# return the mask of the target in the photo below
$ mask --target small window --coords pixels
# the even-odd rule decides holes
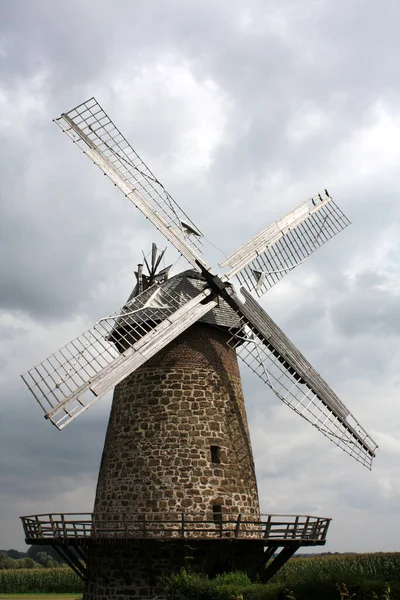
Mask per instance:
[[[222,522],[222,505],[213,505],[213,517],[214,523],[218,523],[218,524]]]
[[[220,464],[221,462],[220,451],[220,447],[218,446],[212,446],[210,447],[211,451],[211,462],[216,464]]]

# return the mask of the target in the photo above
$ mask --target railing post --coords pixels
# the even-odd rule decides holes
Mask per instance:
[[[223,528],[222,513],[221,513],[219,521],[219,535],[222,539],[223,535]]]
[[[54,539],[56,536],[56,531],[54,522],[52,514],[50,514],[49,517],[51,525],[53,535]]]
[[[92,533],[92,534],[95,538],[97,534],[96,527],[96,521],[95,514],[93,513],[91,513]]]
[[[37,537],[41,538],[43,537],[42,532],[41,522],[40,521],[38,516],[36,516],[36,523]]]
[[[85,537],[88,536],[89,538],[92,534],[92,515],[89,516],[88,521],[85,527]]]
[[[308,536],[308,530],[310,518],[309,515],[306,519],[306,521],[303,528],[303,538],[307,538]]]
[[[300,517],[296,516],[293,530],[292,535],[293,538],[296,538],[297,536],[297,532],[299,520],[299,518]]]
[[[240,513],[239,512],[235,528],[235,537],[237,538],[239,535],[240,526],[241,522],[242,514]]]
[[[185,527],[184,512],[182,512],[181,515],[181,537],[184,538],[185,536]]]
[[[311,539],[315,539],[317,537],[318,529],[318,525],[319,519],[317,518],[312,524],[311,529],[310,527],[310,532],[308,537]]]
[[[264,538],[269,538],[271,527],[271,515],[268,515],[268,517],[266,525],[264,534]]]
[[[63,534],[64,538],[67,538],[67,533],[65,519],[65,515],[63,514],[61,514],[61,518],[62,524]]]
[[[25,532],[25,538],[29,539],[31,537],[28,534],[28,524],[25,518],[22,517],[21,519],[23,524],[24,534]]]
[[[321,537],[322,540],[326,539],[327,531],[329,527],[330,521],[330,519],[326,519],[323,531]]]

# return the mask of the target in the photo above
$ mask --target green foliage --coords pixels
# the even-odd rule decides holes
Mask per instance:
[[[75,573],[70,568],[54,568],[50,569],[40,568],[32,569],[10,569],[0,571],[0,593],[63,593],[82,592],[83,588],[83,583]]]
[[[41,565],[46,568],[54,568],[59,567],[59,565],[57,561],[52,558],[52,556],[46,552],[39,552],[36,556],[36,561]]]
[[[330,581],[320,581],[314,583],[310,582],[296,586],[294,600],[339,600],[351,598],[355,600],[400,600],[400,582],[395,582],[390,585],[386,583],[374,581],[366,581],[350,584],[342,584],[339,586]]]
[[[239,571],[233,571],[231,572],[225,573],[217,575],[213,578],[214,585],[219,586],[234,585],[241,586],[245,587],[252,583],[249,577],[246,573]]]
[[[391,596],[390,594],[391,590],[390,585],[387,583],[385,588],[382,594],[381,599],[375,591],[372,592],[372,596],[373,600],[390,600]]]
[[[81,595],[76,593],[68,594],[57,594],[59,593],[51,594],[32,594],[8,594],[6,595],[0,594],[0,600],[82,600]]]
[[[45,554],[51,558],[54,562],[56,567],[61,564],[65,564],[64,562],[57,553],[51,545],[33,545],[28,548],[27,556],[31,558],[35,561],[41,564],[45,564],[38,558],[40,554],[41,555]],[[9,556],[11,554],[8,552]]]
[[[28,569],[44,567],[47,568],[55,568],[61,566],[59,562],[53,558],[53,549],[48,546],[39,546],[39,551],[30,552],[31,547],[27,554],[16,551],[1,551],[0,556],[0,570],[7,569]],[[48,549],[49,552],[43,550],[43,548]],[[64,562],[62,566],[66,566]]]
[[[245,573],[235,572],[219,575],[213,579],[183,571],[171,579],[167,596],[168,600],[400,600],[400,553],[377,553],[360,555],[331,555],[320,557],[293,559],[267,584],[252,583]]]
[[[339,582],[349,582],[353,580],[374,580],[387,581],[399,579],[400,569],[400,553],[373,553],[369,554],[316,556],[311,558],[293,558],[274,576],[273,581],[291,585],[293,581],[297,581],[329,579]]]
[[[37,563],[31,558],[26,557],[17,559],[9,557],[5,551],[0,554],[0,570],[9,569],[21,569],[40,568],[41,564]]]
[[[180,574],[172,577],[169,584],[167,595],[167,600],[275,600],[277,592],[280,586],[272,585],[267,587],[263,584],[252,583],[245,573],[237,572],[228,573],[216,576],[214,579],[210,579],[206,576],[192,573],[182,570]]]
[[[366,581],[350,584],[338,584],[330,580],[310,581],[303,583],[299,582],[290,589],[278,584],[253,584],[248,581],[246,585],[234,584],[221,584],[221,578],[218,583],[216,579],[211,580],[206,577],[182,572],[180,575],[173,577],[170,583],[167,595],[167,600],[351,600],[400,600],[400,582],[396,582],[390,586],[382,582]]]
[[[4,550],[0,550],[0,554],[4,553],[5,552],[8,556],[8,557],[16,559],[25,558],[27,553],[11,549],[6,551]]]
[[[253,583],[244,572],[232,572],[219,575],[212,579],[196,574],[184,571],[171,578],[167,594],[168,600],[400,600],[400,553],[378,553],[362,555],[334,555],[321,557],[293,559],[267,584]],[[9,563],[21,565],[24,560],[27,567],[18,569],[3,568],[0,572],[0,593],[81,593],[83,588],[83,582],[68,567],[50,568],[39,567],[33,558],[13,559],[3,552],[0,556],[0,562]],[[54,559],[43,551],[34,554],[36,559],[48,564]]]
[[[340,596],[340,600],[352,600],[356,597],[356,593],[352,593],[351,595],[346,585],[347,584],[343,583],[340,585],[337,584],[337,588],[339,592]]]

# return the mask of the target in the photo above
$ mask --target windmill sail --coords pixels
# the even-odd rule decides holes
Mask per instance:
[[[221,297],[236,312],[238,319],[231,330],[230,345],[236,348],[240,357],[268,384],[278,397],[359,462],[370,468],[377,445],[327,384],[248,292],[261,296],[318,248],[350,224],[349,220],[335,204],[327,191],[313,197],[268,227],[226,258],[220,265],[231,269],[221,278],[214,274],[198,254],[201,248],[202,234],[136,153],[95,99],[92,98],[56,119],[56,123],[73,141],[162,233],[202,276],[197,275],[202,282],[194,296],[165,287],[169,268],[157,272],[163,253],[157,259],[157,247],[153,245],[150,265],[144,256],[149,275],[143,275],[143,265],[138,265],[136,289],[124,307],[97,323],[87,331],[22,376],[48,418],[60,429],[89,407],[93,403],[213,308]],[[228,281],[234,276],[239,279],[245,302],[241,302],[234,294]]]
[[[97,400],[164,347],[184,331],[216,305],[216,301],[209,298],[210,291],[206,290],[191,299],[182,294],[160,289],[156,284],[126,304],[123,308],[100,320],[90,329],[21,376],[44,411],[47,418],[59,429],[63,428]]]
[[[328,385],[276,324],[243,287],[241,291],[245,298],[244,304],[237,300],[237,308],[241,318],[242,329],[232,329],[232,338],[228,343],[237,350],[239,356],[273,391],[279,398],[346,452],[366,467],[371,468],[377,445]]]
[[[239,282],[250,291],[254,291],[260,297],[287,274],[306,259],[312,253],[351,223],[333,201],[325,189],[323,195],[319,194],[304,203],[265,229],[225,259],[220,265],[222,267],[229,266],[231,269],[225,277],[230,278],[237,274]]]
[[[72,140],[111,180],[163,234],[192,265],[197,268],[196,261],[203,263],[197,253],[201,251],[202,234],[137,154],[94,98],[87,101],[59,117],[55,122]]]

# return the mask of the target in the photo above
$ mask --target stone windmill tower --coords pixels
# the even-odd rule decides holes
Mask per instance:
[[[231,337],[230,328],[240,325],[236,313],[223,301],[116,386],[98,482],[94,513],[125,513],[132,505],[138,513],[187,513],[219,520],[223,510],[237,514],[241,511],[259,517],[259,509],[256,480],[236,352],[227,343]],[[146,307],[153,304],[162,321],[169,296],[196,297],[207,283],[197,271],[188,270],[167,280],[167,269],[158,278],[156,270],[156,248],[153,244],[153,259],[149,277],[137,274],[142,283],[137,285],[124,312],[129,313],[129,302],[138,297],[141,289],[146,288],[141,295]],[[118,321],[109,337],[121,352],[132,344],[131,334],[142,324],[147,325],[146,308]]]
[[[268,579],[301,545],[324,544],[329,518],[261,515],[237,355],[262,379],[279,398],[357,460],[370,469],[377,445],[326,383],[249,293],[259,296],[349,223],[325,190],[267,228],[220,263],[230,271],[219,278],[200,256],[201,234],[147,167],[93,98],[56,120],[58,125],[168,239],[193,268],[168,279],[168,269],[159,269],[162,257],[154,245],[147,274],[139,264],[136,288],[126,304],[22,376],[50,421],[61,430],[109,390],[115,389],[99,476],[94,511],[89,515],[36,515],[23,518],[27,543],[50,543],[86,581],[85,599],[152,597],[162,594],[164,577],[187,564],[211,573],[228,568],[249,570],[263,569]],[[244,302],[235,292],[230,280],[236,275]],[[264,566],[278,548],[282,549],[265,571]]]

